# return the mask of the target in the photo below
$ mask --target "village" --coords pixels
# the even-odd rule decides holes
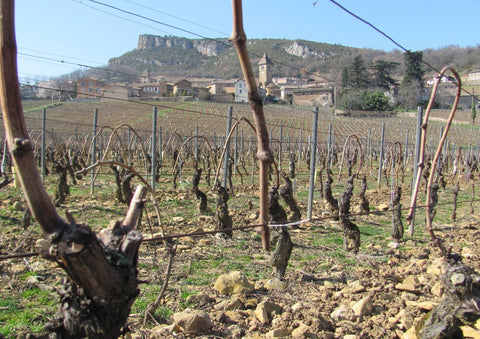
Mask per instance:
[[[162,100],[166,101],[175,100],[189,101],[193,100],[244,103],[248,103],[248,92],[245,79],[241,78],[231,79],[219,79],[192,77],[188,78],[176,77],[151,76],[146,70],[137,83],[115,83],[99,80],[94,77],[84,77],[77,80],[70,80],[60,83],[52,80],[41,82],[34,86],[28,85],[22,86],[22,97],[31,99],[40,98],[50,98],[57,101],[76,100],[88,101],[97,100]],[[299,106],[317,106],[337,113],[337,83],[325,81],[321,82],[292,77],[273,77],[272,70],[272,61],[265,52],[257,63],[258,71],[257,84],[259,93],[265,103],[278,103]],[[456,90],[456,85],[450,82],[448,78],[444,77],[441,82],[438,91],[437,100],[442,107],[448,108],[453,102]],[[476,69],[461,75],[463,89],[469,93],[480,93],[480,69]],[[422,100],[427,101],[430,95],[435,79],[427,76],[424,80]],[[470,109],[472,104],[472,97],[468,94],[462,94],[459,105],[460,110]]]

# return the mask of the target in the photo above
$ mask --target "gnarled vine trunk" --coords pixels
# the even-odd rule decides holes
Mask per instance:
[[[67,214],[68,222],[59,216],[44,187],[35,162],[32,144],[28,134],[23,114],[17,75],[16,48],[14,25],[14,0],[1,0],[0,8],[0,99],[7,140],[14,164],[29,207],[51,244],[45,256],[59,264],[68,273],[69,281],[65,283],[61,297],[62,306],[60,315],[54,328],[61,337],[70,338],[96,337],[107,338],[115,338],[120,335],[133,303],[139,292],[137,278],[137,255],[142,236],[135,228],[141,214],[146,187],[140,187],[137,191],[124,221],[116,221],[112,228],[104,230],[97,236],[89,226],[77,222]]]

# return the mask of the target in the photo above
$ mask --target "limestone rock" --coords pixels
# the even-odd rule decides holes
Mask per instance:
[[[432,263],[427,269],[427,273],[430,274],[434,275],[439,276],[443,275],[445,271],[445,267],[446,263],[444,258],[442,257],[438,257],[440,258],[435,259]]]
[[[287,329],[274,329],[268,332],[267,332],[265,337],[268,338],[279,338],[286,337],[290,335],[290,331]]]
[[[287,285],[287,284],[285,281],[281,281],[281,280],[277,278],[272,278],[274,279],[269,279],[269,280],[265,282],[264,287],[269,290],[278,291],[283,291],[286,289]]]
[[[377,206],[377,210],[384,211],[388,210],[389,208],[389,204],[387,203],[382,203]]]
[[[341,292],[354,293],[352,294],[364,292],[366,289],[359,280],[356,280],[351,283],[346,287]]]
[[[243,273],[239,271],[233,271],[233,272],[219,276],[214,286],[215,289],[220,293],[224,295],[241,294],[251,293],[254,289],[254,287]]]
[[[265,307],[261,307],[260,304],[259,304],[255,310],[254,313],[255,317],[260,323],[265,325],[269,323],[269,320],[268,313]]]
[[[236,296],[232,296],[232,298],[228,300],[226,300],[214,306],[216,310],[230,311],[237,310],[241,310],[245,309],[245,306],[243,302],[237,297]]]
[[[196,294],[188,296],[186,300],[188,304],[189,303],[197,305],[204,305],[215,301],[216,300],[206,293],[198,293],[200,294]]]
[[[438,281],[432,286],[431,291],[431,293],[435,296],[440,297],[443,293],[443,284],[439,281]]]
[[[205,311],[199,310],[186,309],[185,311],[179,313],[175,313],[173,316],[174,323],[178,326],[182,328],[186,332],[193,333],[197,334],[205,331],[211,328],[212,324],[209,315]]]
[[[305,338],[311,335],[312,334],[309,327],[306,325],[302,323],[300,325],[291,332],[291,337],[294,338]]]
[[[330,317],[334,320],[339,320],[347,318],[347,317],[351,311],[351,310],[347,305],[343,304],[342,304],[334,310],[330,315]]]
[[[273,313],[280,314],[282,313],[282,308],[278,305],[274,303],[267,301],[263,301],[257,305],[257,307],[254,312],[256,318],[263,324],[267,324],[269,323],[269,319],[272,317]]]
[[[415,326],[412,326],[407,332],[406,331],[402,337],[402,339],[418,339],[418,334],[417,336]]]
[[[373,308],[372,300],[371,296],[367,296],[359,301],[353,305],[352,310],[353,310],[355,315],[358,316],[368,316],[372,314]]]

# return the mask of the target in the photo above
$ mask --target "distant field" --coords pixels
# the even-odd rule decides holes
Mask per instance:
[[[98,111],[98,126],[118,127],[126,123],[134,128],[141,136],[146,138],[151,134],[153,109],[157,106],[158,118],[157,123],[162,129],[162,133],[167,135],[176,132],[182,136],[194,135],[198,126],[198,134],[209,138],[225,135],[228,107],[232,104],[234,122],[243,116],[253,122],[253,117],[248,105],[231,103],[193,102],[130,102],[116,101],[94,102],[70,102],[54,105],[49,101],[24,101],[23,106],[28,126],[33,135],[37,135],[41,131],[42,111],[46,107],[47,117],[46,128],[49,133],[54,133],[56,139],[67,139],[72,136],[83,137],[92,133],[94,110]],[[405,143],[408,130],[409,135],[409,145],[414,143],[416,119],[414,113],[409,116],[401,114],[390,117],[374,117],[360,118],[337,116],[327,111],[319,111],[319,142],[327,140],[330,125],[337,144],[341,144],[347,136],[354,134],[361,139],[366,139],[370,136],[371,140],[379,141],[383,124],[385,124],[386,142],[397,142]],[[283,140],[289,140],[293,142],[306,141],[311,132],[313,116],[311,107],[299,107],[276,105],[265,105],[264,110],[268,128],[273,139],[279,139],[281,129]],[[451,127],[448,138],[449,144],[476,147],[480,136],[480,128],[464,122],[466,112],[458,112],[458,123]],[[439,119],[429,122],[427,136],[432,146],[439,140],[441,128],[446,124]],[[243,122],[238,129],[247,137],[253,135],[251,128]],[[448,112],[435,112],[434,115],[444,118]]]

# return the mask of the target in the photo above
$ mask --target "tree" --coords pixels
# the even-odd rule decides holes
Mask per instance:
[[[372,82],[372,86],[380,88],[386,90],[397,87],[397,83],[395,79],[393,79],[392,74],[399,64],[400,63],[394,62],[389,62],[381,59],[375,61],[372,66],[373,73]]]
[[[384,111],[392,109],[389,104],[389,100],[387,96],[381,91],[365,91],[363,94],[364,107],[363,105],[362,110],[371,111]]]
[[[423,57],[423,52],[421,51],[414,52],[406,51],[404,55],[405,69],[406,67],[405,73],[406,73],[404,78],[402,84],[410,84],[414,82],[418,82],[423,89],[423,81],[424,71],[422,67]]]
[[[343,91],[346,92],[350,89],[351,89],[351,83],[349,73],[349,71],[347,67],[343,68],[341,80],[341,86]]]
[[[412,52],[407,50],[404,55],[405,66],[406,68],[406,73],[401,86],[399,96],[400,103],[407,109],[413,109],[421,103],[421,91],[423,88],[423,82],[424,70],[422,69],[423,55],[423,51]]]
[[[354,60],[350,68],[349,73],[350,82],[353,87],[357,89],[367,89],[370,83],[369,75],[368,71],[362,56],[358,54],[354,59]]]

